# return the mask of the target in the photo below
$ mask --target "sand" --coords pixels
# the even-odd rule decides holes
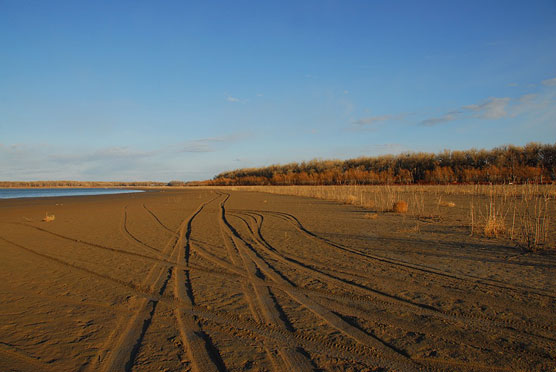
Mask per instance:
[[[306,198],[250,192],[191,190],[80,197],[67,197],[0,201],[0,371],[402,371],[425,370],[466,371],[553,371],[556,367],[556,259],[553,255],[525,254],[501,241],[469,236],[469,230],[458,223],[457,207],[451,211],[455,218],[434,222],[386,212],[366,219],[367,209]],[[46,214],[56,216],[53,222],[42,222]]]

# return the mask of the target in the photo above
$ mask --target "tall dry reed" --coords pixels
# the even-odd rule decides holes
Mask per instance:
[[[551,229],[550,216],[556,214],[556,185],[539,185],[535,184],[517,185],[502,185],[367,185],[323,186],[213,186],[209,188],[241,190],[300,196],[336,201],[363,207],[376,212],[385,212],[392,211],[395,202],[402,200],[408,203],[408,215],[416,217],[427,216],[437,216],[443,213],[441,207],[454,207],[455,203],[449,201],[450,197],[462,196],[471,198],[467,213],[469,217],[468,224],[472,235],[480,235],[497,238],[509,239],[519,246],[530,251],[555,248],[556,240],[556,229]]]

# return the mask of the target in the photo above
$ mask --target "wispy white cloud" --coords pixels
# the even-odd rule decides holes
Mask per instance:
[[[453,113],[448,113],[438,117],[432,117],[421,121],[421,124],[425,126],[433,126],[444,123],[452,121],[457,119],[458,117],[459,112],[455,112]]]
[[[463,111],[471,111],[475,112],[475,117],[483,119],[492,119],[496,120],[507,116],[506,107],[510,101],[509,97],[500,98],[492,97],[479,104],[474,104],[461,107]]]
[[[490,120],[497,120],[509,116],[509,114],[506,109],[511,99],[507,97],[502,98],[492,97],[477,104],[465,105],[458,109],[446,113],[442,115],[428,118],[421,121],[420,124],[424,126],[433,126],[465,118],[473,117],[474,118]]]
[[[390,124],[403,120],[407,116],[412,114],[410,113],[403,113],[401,114],[388,114],[372,116],[363,117],[358,119],[351,122],[351,127],[347,130],[356,131],[374,131],[379,129],[382,125]],[[367,112],[371,112],[368,109]]]
[[[538,94],[525,94],[518,98],[518,101],[522,103],[527,103],[533,101],[537,96],[538,98]]]
[[[555,108],[556,108],[556,101],[553,94],[526,94],[516,99],[512,106],[508,109],[511,117],[515,117],[524,114],[533,115],[537,115],[542,112],[548,109],[550,111],[550,107]]]
[[[211,153],[223,149],[230,144],[248,137],[243,133],[236,133],[227,135],[203,138],[184,142],[171,144],[152,149],[144,149],[125,146],[117,147],[89,148],[80,148],[69,146],[60,147],[43,143],[10,144],[0,143],[0,180],[48,180],[63,179],[86,180],[116,180],[129,181],[142,179],[167,181],[171,179],[199,179],[198,174],[203,174],[205,178],[213,175],[215,171],[200,163],[186,162],[196,153]],[[198,155],[210,159],[210,154]]]
[[[424,126],[432,126],[461,119],[467,119],[471,118],[489,120],[496,120],[515,117],[519,115],[537,110],[544,109],[550,106],[555,106],[554,98],[550,98],[550,94],[545,94],[541,93],[533,93],[525,94],[516,98],[504,97],[491,97],[477,104],[465,105],[458,109],[439,116],[431,117],[423,120],[419,123]],[[556,78],[543,80],[541,84],[545,86],[556,86]],[[538,85],[529,83],[528,88],[532,88]],[[518,86],[518,83],[511,83],[507,86]]]
[[[150,159],[156,156],[156,152],[150,152],[123,147],[110,147],[93,150],[80,148],[66,148],[45,144],[18,144],[0,146],[0,179],[19,180],[34,180],[71,179],[89,180],[94,179],[131,180],[140,178],[140,174],[151,170]]]
[[[178,152],[189,152],[193,153],[212,152],[217,151],[217,144],[227,144],[235,142],[247,137],[243,134],[231,134],[223,136],[203,138],[189,141],[187,141],[178,146]]]
[[[383,144],[375,144],[364,146],[362,149],[364,156],[375,155],[394,154],[398,154],[409,150],[408,146],[398,143],[385,143]]]
[[[380,115],[382,116],[377,116],[361,118],[353,122],[355,124],[361,126],[366,126],[392,119],[394,117],[391,115]]]
[[[556,86],[556,76],[555,78],[547,79],[542,81],[542,84],[546,86]]]
[[[200,152],[211,152],[215,151],[213,144],[221,141],[217,139],[205,138],[207,139],[201,139],[189,141],[183,144],[178,152],[191,152],[195,153]]]
[[[226,96],[226,100],[227,102],[236,103],[245,104],[249,102],[249,99],[243,98],[241,98],[227,94]]]
[[[89,152],[75,153],[57,153],[48,155],[49,159],[55,162],[65,164],[98,161],[115,161],[123,159],[137,159],[155,155],[158,151],[147,151],[135,150],[128,147],[106,147]]]

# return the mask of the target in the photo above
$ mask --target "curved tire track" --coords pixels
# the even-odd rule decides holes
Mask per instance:
[[[242,212],[267,213],[290,223],[297,230],[309,238],[320,242],[349,254],[365,259],[393,265],[411,270],[444,277],[461,281],[469,281],[475,284],[479,284],[503,289],[524,292],[522,291],[531,292],[537,295],[556,299],[555,295],[538,288],[511,285],[491,279],[473,276],[474,275],[455,274],[442,271],[435,268],[413,264],[403,261],[362,252],[345,246],[335,242],[327,238],[322,237],[306,229],[296,217],[290,214],[282,212],[253,210],[246,210]]]
[[[297,302],[305,307],[334,328],[363,345],[377,351],[377,358],[382,366],[388,366],[394,369],[407,371],[418,370],[417,364],[399,351],[378,338],[367,333],[347,322],[342,318],[316,302],[306,295],[296,290],[296,288],[275,269],[270,266],[256,251],[249,243],[242,239],[240,235],[225,219],[225,209],[224,204],[227,198],[221,203],[222,214],[225,224],[229,226],[231,234],[238,240],[242,241],[242,253],[249,257],[257,267],[261,270],[263,274],[282,286],[284,292]]]

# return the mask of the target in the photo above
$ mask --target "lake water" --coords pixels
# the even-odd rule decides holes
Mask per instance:
[[[8,189],[0,189],[0,199],[34,197],[48,197],[71,196],[94,195],[129,193],[144,192],[142,190],[118,189],[108,188],[12,188]]]

